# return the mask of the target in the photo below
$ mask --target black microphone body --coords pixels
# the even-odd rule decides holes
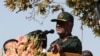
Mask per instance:
[[[33,35],[39,34],[38,43],[38,44],[42,45],[40,44],[43,43],[42,46],[42,48],[46,48],[47,46],[47,34],[52,33],[54,33],[54,30],[52,29],[50,30],[44,30],[46,31],[39,30],[33,31],[28,34]]]
[[[50,33],[54,33],[54,30],[52,28],[51,30],[47,31],[49,30],[45,30],[45,31],[40,34],[42,35],[46,35]]]
[[[42,47],[45,48],[47,47],[47,34],[52,33],[54,33],[54,30],[52,28],[51,30],[47,31],[49,30],[46,30],[40,33],[40,43],[43,42],[43,43]]]

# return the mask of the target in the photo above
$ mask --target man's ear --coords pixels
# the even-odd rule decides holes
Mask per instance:
[[[73,23],[69,22],[68,24],[72,27],[73,27]]]
[[[71,32],[72,32],[73,27],[73,23],[69,22],[70,33]]]

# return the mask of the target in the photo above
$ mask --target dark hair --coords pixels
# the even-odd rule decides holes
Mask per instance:
[[[89,56],[93,56],[92,52],[88,50],[84,50],[83,52],[82,50],[82,56],[85,54],[85,53],[91,55]]]
[[[14,39],[10,39],[6,41],[5,42],[3,45],[4,52],[6,52],[6,50],[7,50],[5,46],[6,46],[7,43],[12,42],[18,42],[18,40]]]

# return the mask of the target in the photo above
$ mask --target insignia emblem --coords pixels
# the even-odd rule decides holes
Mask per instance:
[[[64,14],[63,13],[59,15],[59,19],[63,19],[64,18]]]

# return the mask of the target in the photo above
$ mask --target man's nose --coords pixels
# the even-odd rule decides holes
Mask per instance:
[[[55,25],[58,27],[61,25],[59,24]]]

